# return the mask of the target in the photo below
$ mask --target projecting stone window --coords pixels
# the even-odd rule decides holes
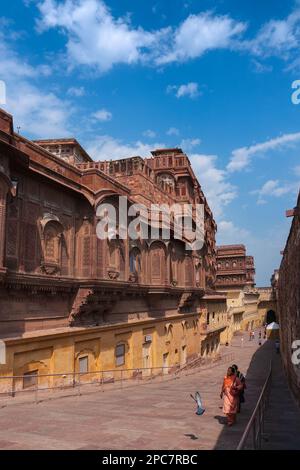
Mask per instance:
[[[63,227],[58,218],[51,214],[45,214],[41,222],[41,226],[42,232],[41,236],[42,248],[42,258],[41,269],[47,274],[54,274],[60,271],[61,265],[62,237],[63,231]]]
[[[125,364],[125,344],[123,343],[117,345],[115,351],[116,362],[116,366],[121,366]]]
[[[24,374],[23,379],[23,389],[29,388],[36,387],[38,383],[38,370],[33,370],[35,371],[31,371]]]
[[[108,276],[112,279],[124,279],[125,267],[125,258],[123,244],[120,240],[111,240],[109,243],[109,263]]]
[[[160,173],[157,177],[157,182],[160,186],[165,185],[174,188],[175,186],[175,181],[172,175],[171,175],[167,173]]]

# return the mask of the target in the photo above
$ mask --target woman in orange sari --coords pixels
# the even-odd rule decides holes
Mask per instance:
[[[227,375],[224,378],[220,397],[223,398],[223,411],[225,415],[226,413],[227,419],[227,425],[231,426],[235,423],[236,419],[236,414],[238,410],[239,398],[239,394],[243,387],[242,383],[237,376],[236,376],[232,367],[228,367]]]

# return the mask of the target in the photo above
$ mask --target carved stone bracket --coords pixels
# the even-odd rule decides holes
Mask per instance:
[[[108,273],[108,277],[113,280],[117,280],[119,278],[120,274],[120,272],[116,270],[110,269],[106,272]]]
[[[137,273],[130,273],[129,277],[129,281],[132,282],[136,282],[138,281],[138,277]]]
[[[46,274],[49,275],[53,275],[58,273],[59,271],[59,265],[57,264],[42,263],[41,266],[41,271]]]

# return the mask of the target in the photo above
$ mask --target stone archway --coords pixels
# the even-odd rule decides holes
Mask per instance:
[[[271,309],[267,311],[266,316],[266,323],[269,324],[273,322],[277,322],[276,316],[276,312],[273,310]]]

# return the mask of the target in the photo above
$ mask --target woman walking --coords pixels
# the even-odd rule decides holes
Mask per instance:
[[[242,387],[242,388],[239,394],[238,407],[238,411],[236,412],[240,413],[241,409],[241,403],[244,403],[245,401],[244,390],[245,392],[246,386],[246,381],[245,377],[239,370],[237,365],[235,364],[234,363],[231,367],[234,371],[235,376],[240,380]]]
[[[235,423],[236,419],[236,415],[238,411],[239,400],[239,396],[240,392],[243,388],[243,386],[239,378],[236,376],[232,367],[228,367],[227,375],[224,378],[220,397],[223,398],[223,411],[225,415],[226,413],[227,419],[227,425],[231,426]]]

